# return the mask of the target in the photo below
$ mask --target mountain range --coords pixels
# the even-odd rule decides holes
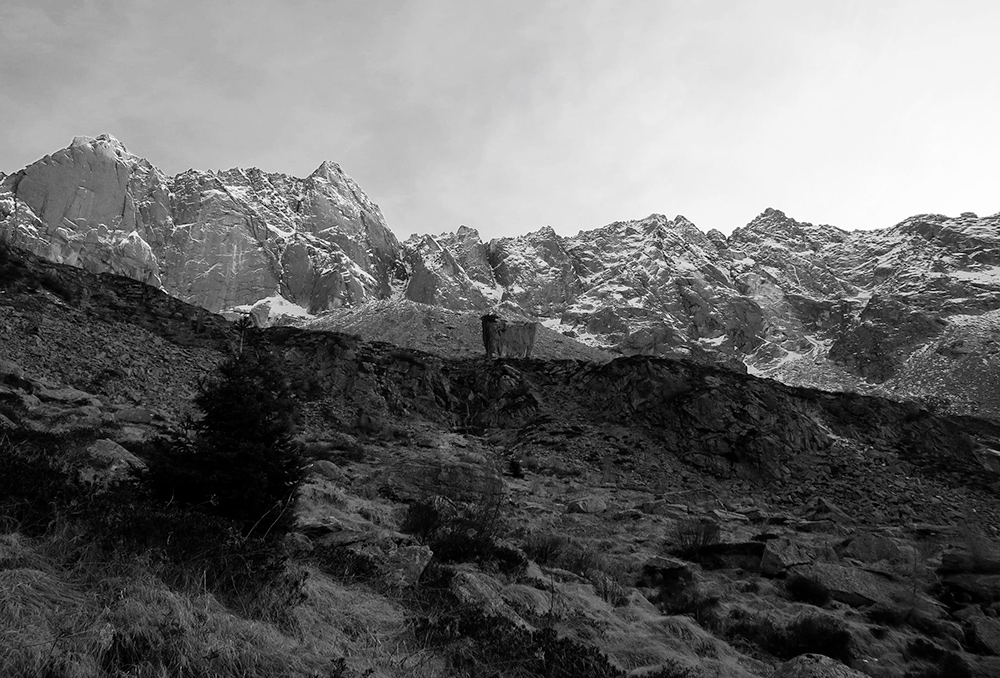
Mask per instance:
[[[897,678],[1000,675],[1000,448],[997,217],[919,215],[882,231],[851,232],[799,222],[771,209],[728,236],[656,214],[563,238],[550,228],[485,243],[474,229],[398,241],[373,202],[332,162],[303,179],[244,169],[167,176],[107,135],[83,139],[0,181],[0,674],[29,676],[210,675],[230,678],[508,676],[578,678]],[[263,421],[269,414],[250,407],[265,389],[295,412],[287,440],[301,462],[302,483],[275,507],[291,513],[285,534],[257,519],[248,533],[214,515],[220,485],[253,492],[227,464],[198,503],[153,491],[165,455],[197,439],[207,389],[245,354],[273,365],[244,379],[224,408]],[[495,310],[540,321],[532,358],[486,359],[481,348],[480,313]],[[274,540],[271,559],[263,564],[255,529]],[[243,437],[233,464],[248,459]]]
[[[522,236],[483,241],[476,230],[463,226],[454,232],[397,240],[377,206],[336,163],[324,162],[306,179],[252,169],[183,172],[171,178],[110,135],[75,138],[70,146],[0,179],[0,239],[55,262],[132,277],[213,312],[253,312],[260,324],[295,324],[336,331],[349,319],[368,338],[378,338],[418,303],[472,315],[497,310],[534,319],[562,336],[569,357],[572,339],[608,356],[641,354],[685,357],[777,379],[789,384],[881,394],[959,413],[1000,416],[1000,215],[917,215],[888,228],[855,232],[796,220],[771,208],[727,236],[716,230],[704,233],[686,218],[653,215],[563,237],[548,226]],[[445,325],[436,342],[442,346],[458,341]],[[414,327],[413,342],[426,342]]]

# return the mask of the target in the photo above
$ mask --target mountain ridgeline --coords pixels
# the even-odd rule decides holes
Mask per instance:
[[[391,233],[379,208],[338,165],[326,161],[304,179],[249,168],[210,172],[190,170],[170,178],[109,135],[75,138],[70,146],[0,179],[0,239],[57,262],[132,277],[213,312],[252,309],[263,322],[279,323],[289,307],[301,317],[296,322],[330,327],[337,309],[358,309],[376,302],[412,301],[475,314],[500,309],[539,320],[546,328],[613,354],[682,356],[729,365],[791,384],[921,399],[928,405],[974,414],[1000,415],[1000,217],[917,215],[887,229],[855,232],[797,221],[771,208],[728,236],[718,231],[703,232],[685,218],[654,215],[564,237],[545,227],[526,235],[483,242],[476,230],[463,226],[451,234],[415,236],[402,243]]]

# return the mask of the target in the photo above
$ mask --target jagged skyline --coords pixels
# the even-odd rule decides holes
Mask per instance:
[[[799,219],[851,229],[887,227],[915,213],[996,212],[997,169],[985,162],[1000,145],[1000,132],[989,118],[1000,87],[988,74],[999,64],[986,31],[1000,18],[1000,6],[984,2],[836,3],[687,3],[511,2],[468,5],[440,0],[408,3],[389,10],[369,4],[301,2],[295,6],[228,2],[153,4],[94,0],[69,7],[61,3],[13,0],[0,23],[0,103],[0,171],[13,172],[81,136],[111,133],[166,172],[243,166],[306,176],[324,160],[336,161],[377,201],[396,235],[450,231],[465,223],[489,238],[521,234],[549,224],[563,236],[652,213],[683,214],[701,229],[731,232],[771,205]]]

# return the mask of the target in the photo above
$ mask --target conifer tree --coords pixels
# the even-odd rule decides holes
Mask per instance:
[[[204,511],[242,522],[248,532],[282,532],[290,525],[293,502],[304,473],[303,461],[298,445],[293,441],[296,410],[295,402],[273,360],[263,349],[249,347],[240,354],[231,356],[220,364],[215,375],[201,383],[195,402],[203,416],[192,423],[194,439],[170,455],[169,472],[160,480],[168,480],[170,488],[161,487],[178,500]]]

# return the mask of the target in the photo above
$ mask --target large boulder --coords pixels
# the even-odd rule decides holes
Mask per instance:
[[[601,498],[593,495],[589,495],[571,500],[567,505],[567,511],[571,513],[596,514],[602,513],[607,510],[607,503]]]
[[[499,357],[517,357],[526,358],[531,357],[538,326],[538,322],[518,322],[504,319],[494,314],[488,314],[481,317],[484,348],[488,358]]]
[[[107,439],[101,439],[96,441],[86,449],[86,456],[82,466],[78,470],[78,476],[83,483],[99,489],[106,489],[119,482],[127,482],[134,479],[135,475],[146,470],[146,463],[117,443]]]
[[[414,586],[433,557],[433,553],[427,545],[408,545],[399,547],[389,551],[384,564],[385,572],[385,579],[391,584],[402,587]]]
[[[761,573],[768,577],[783,577],[788,570],[794,567],[809,564],[814,560],[816,555],[814,550],[788,538],[780,537],[775,539],[770,539],[765,542],[760,564]]]
[[[858,568],[834,564],[816,562],[808,565],[792,567],[788,572],[801,575],[829,590],[832,598],[855,607],[862,607],[878,603],[890,605],[894,603],[893,593],[905,592],[900,585],[888,577]]]
[[[875,563],[880,561],[899,562],[904,559],[904,551],[896,540],[881,534],[866,532],[855,536],[847,544],[843,550],[842,555],[866,563]]]
[[[1000,655],[1000,623],[997,619],[983,616],[974,616],[968,620],[968,627],[970,639],[979,650],[988,654],[996,656]]]

